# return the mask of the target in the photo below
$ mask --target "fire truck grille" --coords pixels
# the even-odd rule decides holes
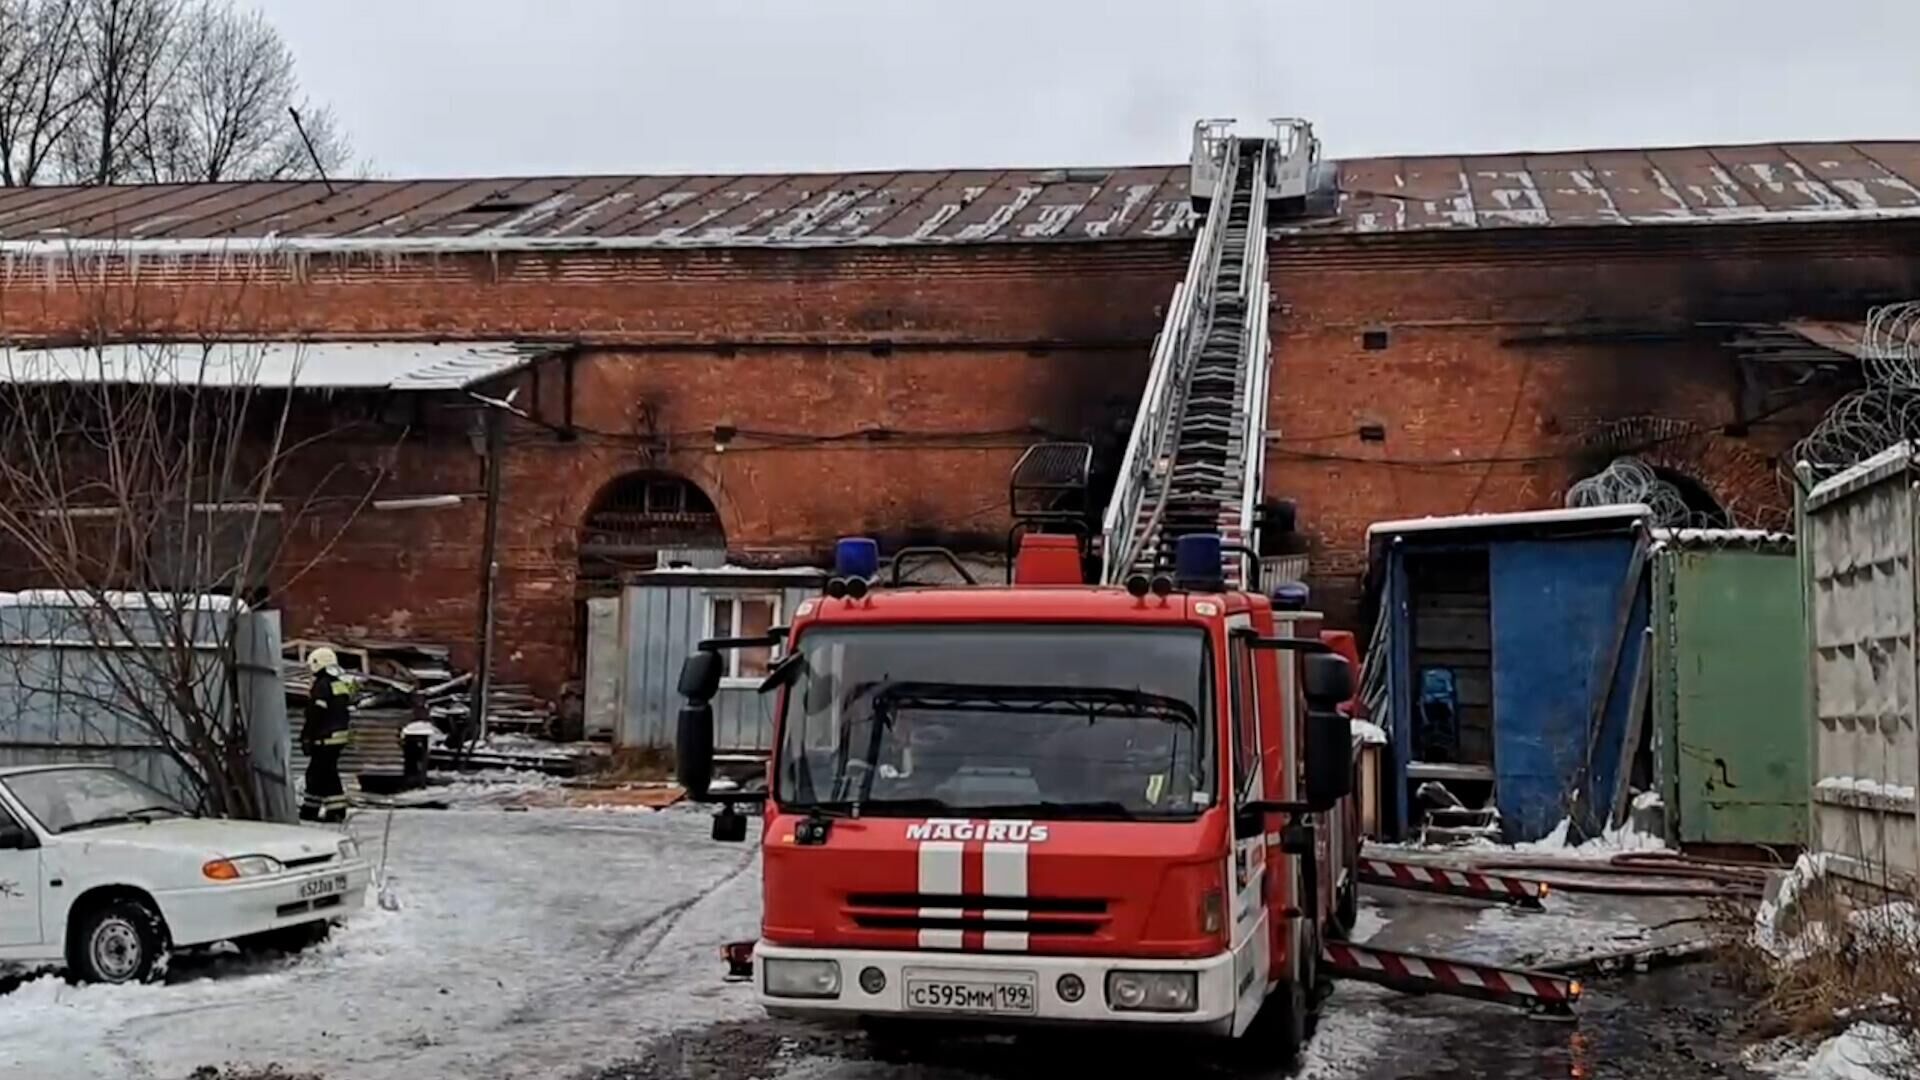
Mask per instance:
[[[894,894],[854,894],[848,898],[846,912],[855,926],[863,929],[909,931],[927,929],[974,931],[1018,930],[1038,935],[1092,936],[1101,932],[1108,922],[1108,902],[1095,898],[1031,897],[993,897],[972,894],[956,895],[902,893]]]

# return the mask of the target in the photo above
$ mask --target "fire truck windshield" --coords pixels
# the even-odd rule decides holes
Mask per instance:
[[[1216,784],[1210,652],[1199,629],[1086,625],[978,624],[823,628],[801,634],[787,695],[776,767],[776,798],[784,808],[892,816],[939,815],[1112,819],[1190,819],[1213,804]]]

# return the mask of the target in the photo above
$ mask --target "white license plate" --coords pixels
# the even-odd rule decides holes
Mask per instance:
[[[906,986],[906,1005],[911,1010],[997,1015],[1034,1015],[1037,1009],[1034,983],[1027,981],[996,981],[949,978],[907,979]]]
[[[347,888],[347,875],[336,875],[331,877],[322,877],[310,879],[301,883],[298,887],[298,895],[302,900],[345,892]]]

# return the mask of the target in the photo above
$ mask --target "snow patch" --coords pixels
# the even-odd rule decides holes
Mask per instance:
[[[1907,1075],[1906,1068],[1913,1060],[1913,1049],[1908,1035],[1895,1028],[1880,1024],[1860,1023],[1824,1041],[1810,1051],[1787,1048],[1774,1061],[1754,1062],[1755,1069],[1786,1080],[1892,1080],[1895,1076]]]
[[[1818,948],[1825,938],[1821,927],[1808,927],[1791,939],[1785,937],[1783,924],[1798,906],[1799,900],[1809,887],[1825,877],[1828,867],[1828,857],[1822,854],[1808,853],[1800,856],[1792,870],[1770,885],[1756,913],[1753,934],[1754,945],[1777,960],[1790,963],[1802,959]]]

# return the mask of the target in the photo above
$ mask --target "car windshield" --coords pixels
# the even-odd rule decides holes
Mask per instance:
[[[1191,818],[1213,803],[1216,788],[1207,638],[1199,629],[1064,625],[821,628],[801,635],[793,659],[776,774],[776,796],[784,807],[882,815],[939,815],[1115,819]]]
[[[117,770],[102,768],[72,768],[30,772],[11,777],[3,781],[16,800],[51,833],[63,833],[108,825],[147,821],[159,817],[187,816],[187,812],[168,796]]]

